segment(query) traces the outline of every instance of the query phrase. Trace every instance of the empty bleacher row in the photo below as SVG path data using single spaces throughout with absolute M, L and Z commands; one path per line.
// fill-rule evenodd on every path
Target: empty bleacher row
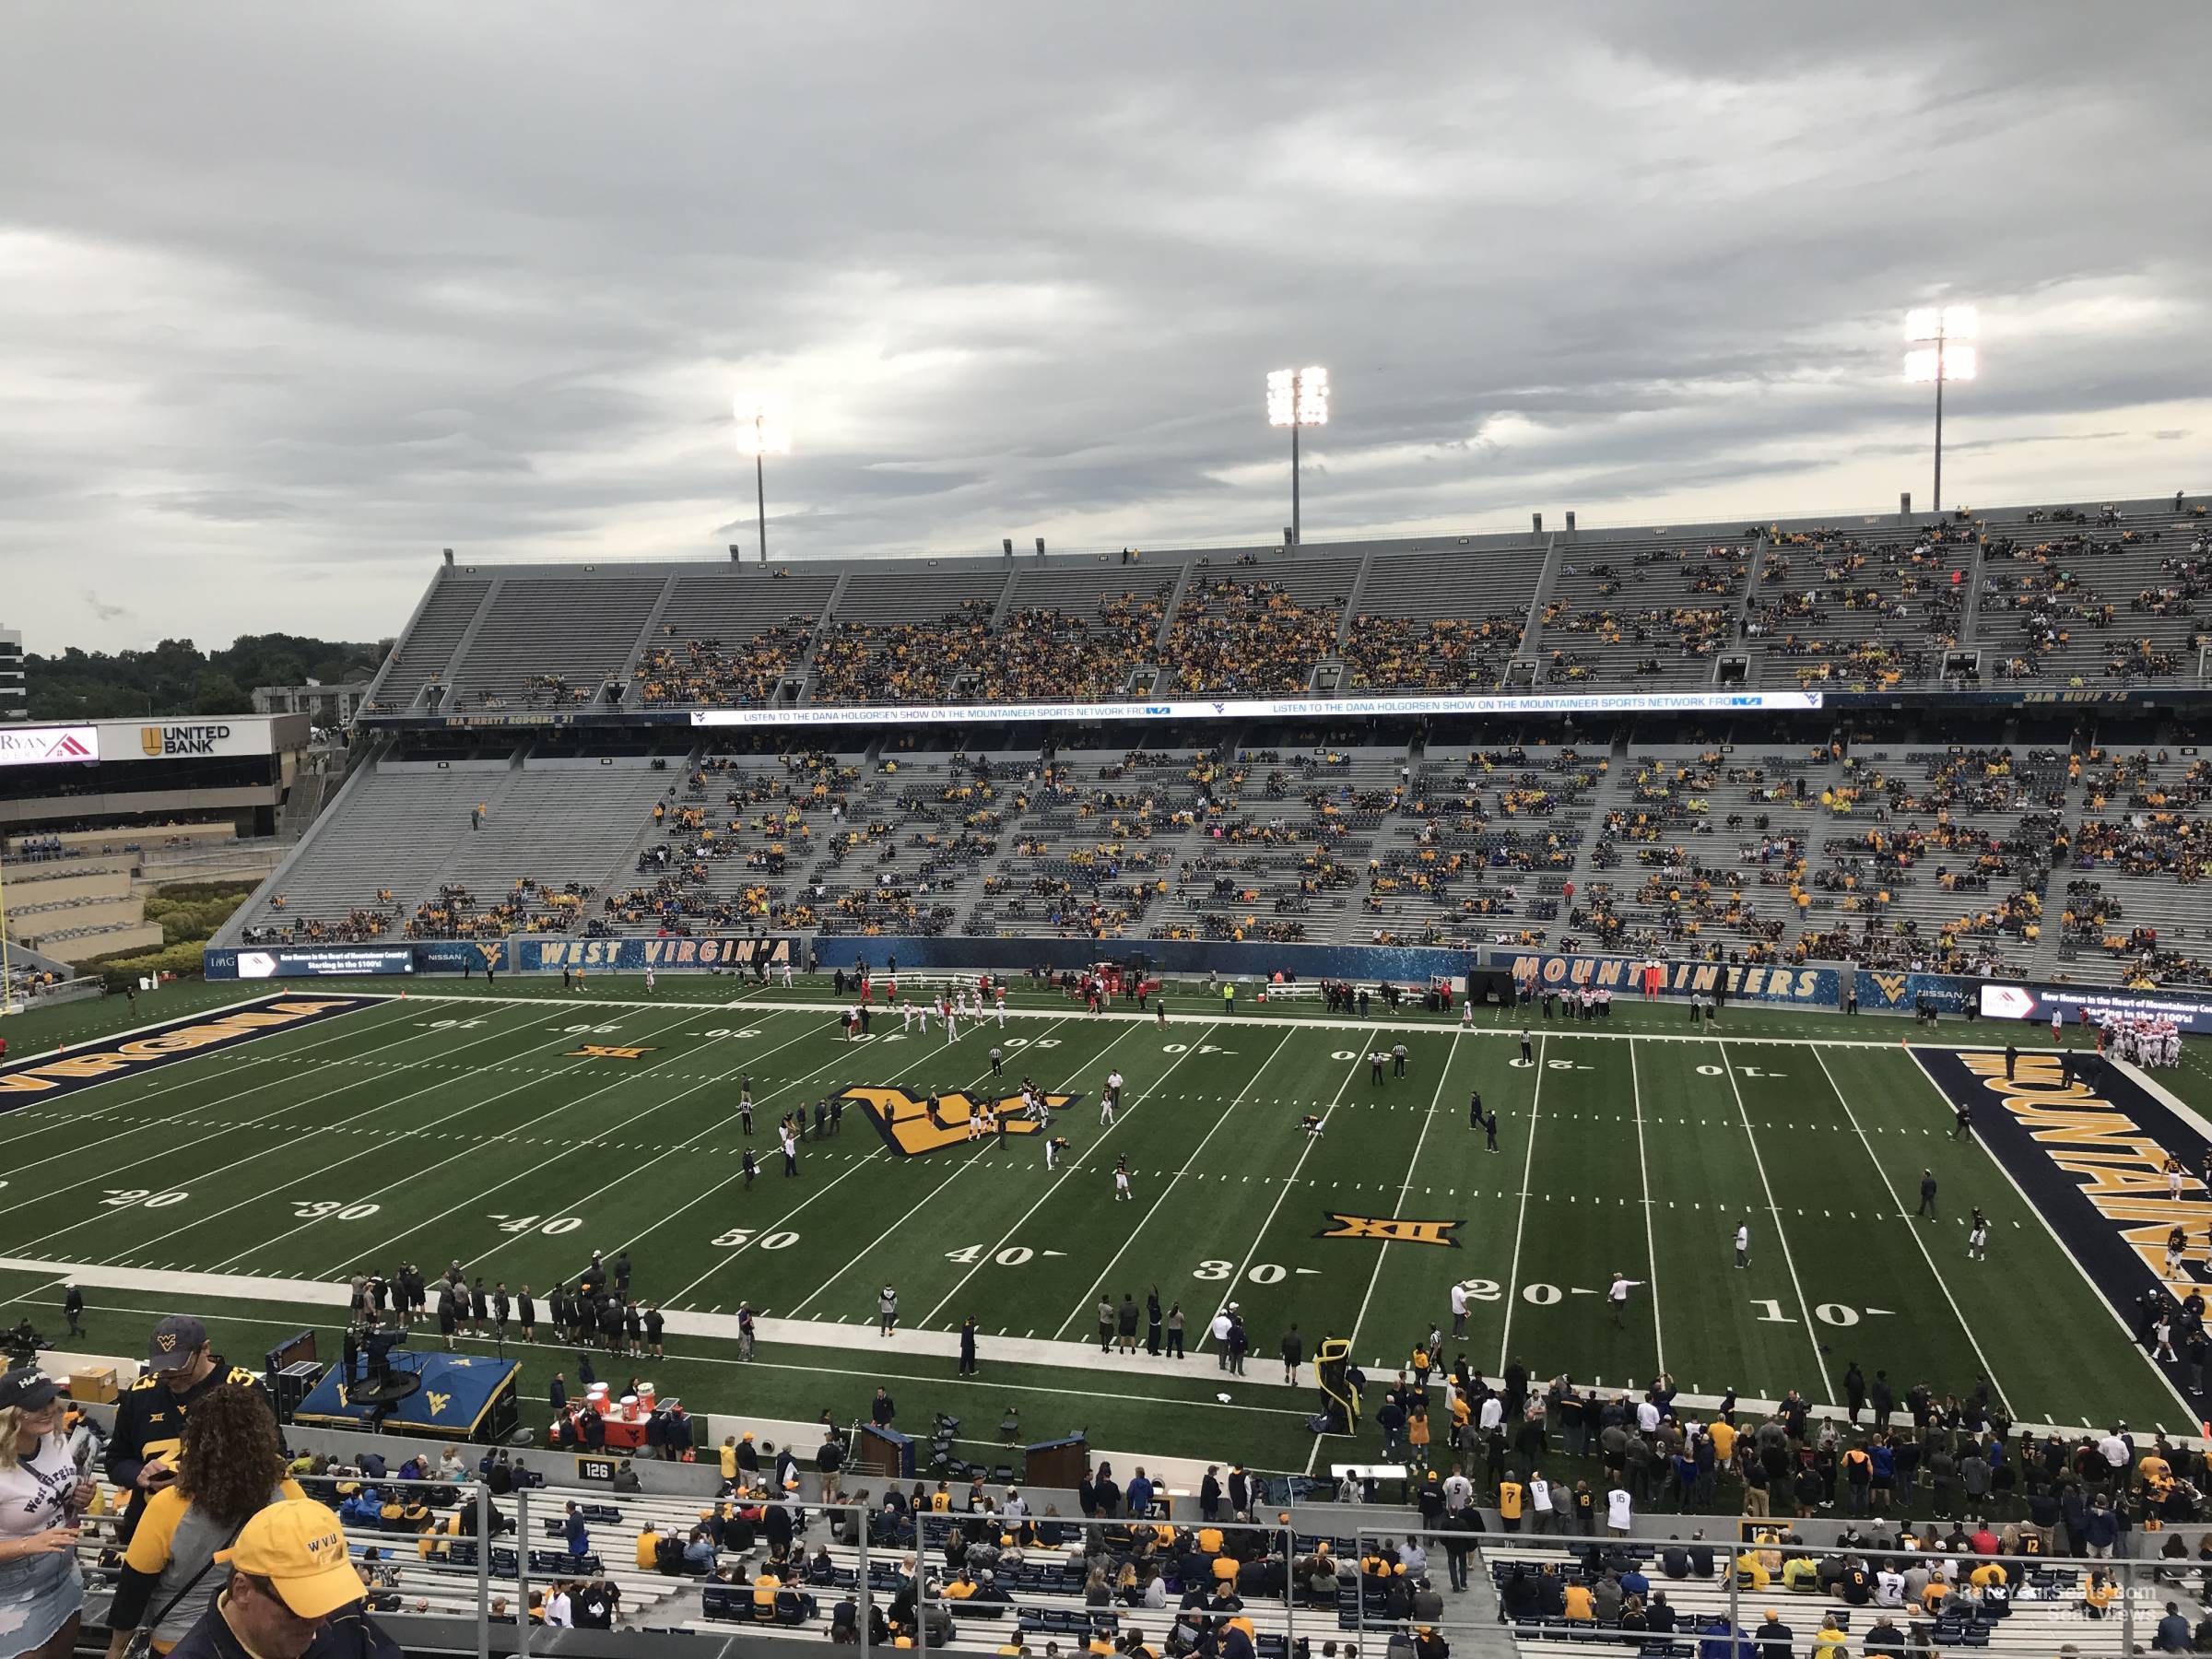
M 768 568 L 732 563 L 445 567 L 370 691 L 364 717 L 661 708 L 992 701 L 1365 690 L 1762 688 L 1875 690 L 2035 682 L 2100 687 L 2198 681 L 2207 630 L 2195 615 L 2212 561 L 2212 523 L 2204 501 L 2020 508 L 1907 523 L 1891 518 L 1522 537 L 1490 536 L 1045 559 L 885 559 Z

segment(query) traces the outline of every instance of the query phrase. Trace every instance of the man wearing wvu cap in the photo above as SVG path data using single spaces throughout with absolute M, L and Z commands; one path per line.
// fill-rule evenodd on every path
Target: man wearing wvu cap
M 349 1560 L 345 1533 L 333 1511 L 310 1500 L 299 1499 L 273 1502 L 249 1519 L 229 1548 L 215 1553 L 214 1562 L 229 1567 L 229 1580 L 203 1616 L 171 1652 L 167 1659 L 300 1659 L 332 1617 L 363 1601 L 364 1583 Z
M 121 1535 L 127 1543 L 151 1494 L 174 1481 L 184 1418 L 194 1400 L 227 1382 L 250 1388 L 267 1404 L 257 1378 L 248 1369 L 232 1367 L 213 1353 L 204 1324 L 189 1315 L 171 1315 L 159 1322 L 149 1342 L 147 1372 L 121 1396 L 104 1465 L 109 1480 L 131 1495 Z

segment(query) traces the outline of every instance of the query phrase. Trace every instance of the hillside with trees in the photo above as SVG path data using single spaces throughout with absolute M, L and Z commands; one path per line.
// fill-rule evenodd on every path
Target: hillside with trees
M 241 636 L 227 648 L 203 653 L 191 640 L 164 640 L 150 650 L 111 653 L 68 649 L 56 655 L 26 654 L 25 666 L 29 716 L 40 721 L 231 714 L 247 712 L 254 686 L 301 685 L 311 679 L 328 686 L 370 679 L 380 665 L 392 641 L 373 643 L 334 641 L 281 633 Z

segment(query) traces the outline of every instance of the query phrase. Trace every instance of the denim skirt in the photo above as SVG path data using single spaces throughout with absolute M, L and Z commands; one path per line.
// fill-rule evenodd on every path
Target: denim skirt
M 67 1550 L 0 1562 L 0 1659 L 10 1659 L 41 1647 L 82 1610 L 86 1589 L 75 1551 Z

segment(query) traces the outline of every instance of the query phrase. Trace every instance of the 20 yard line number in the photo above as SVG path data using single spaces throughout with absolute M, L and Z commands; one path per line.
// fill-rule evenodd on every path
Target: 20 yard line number
M 158 1208 L 168 1207 L 184 1202 L 189 1196 L 189 1192 L 184 1190 L 129 1189 L 103 1189 L 105 1195 L 100 1201 L 103 1206 L 122 1209 L 135 1207 Z

